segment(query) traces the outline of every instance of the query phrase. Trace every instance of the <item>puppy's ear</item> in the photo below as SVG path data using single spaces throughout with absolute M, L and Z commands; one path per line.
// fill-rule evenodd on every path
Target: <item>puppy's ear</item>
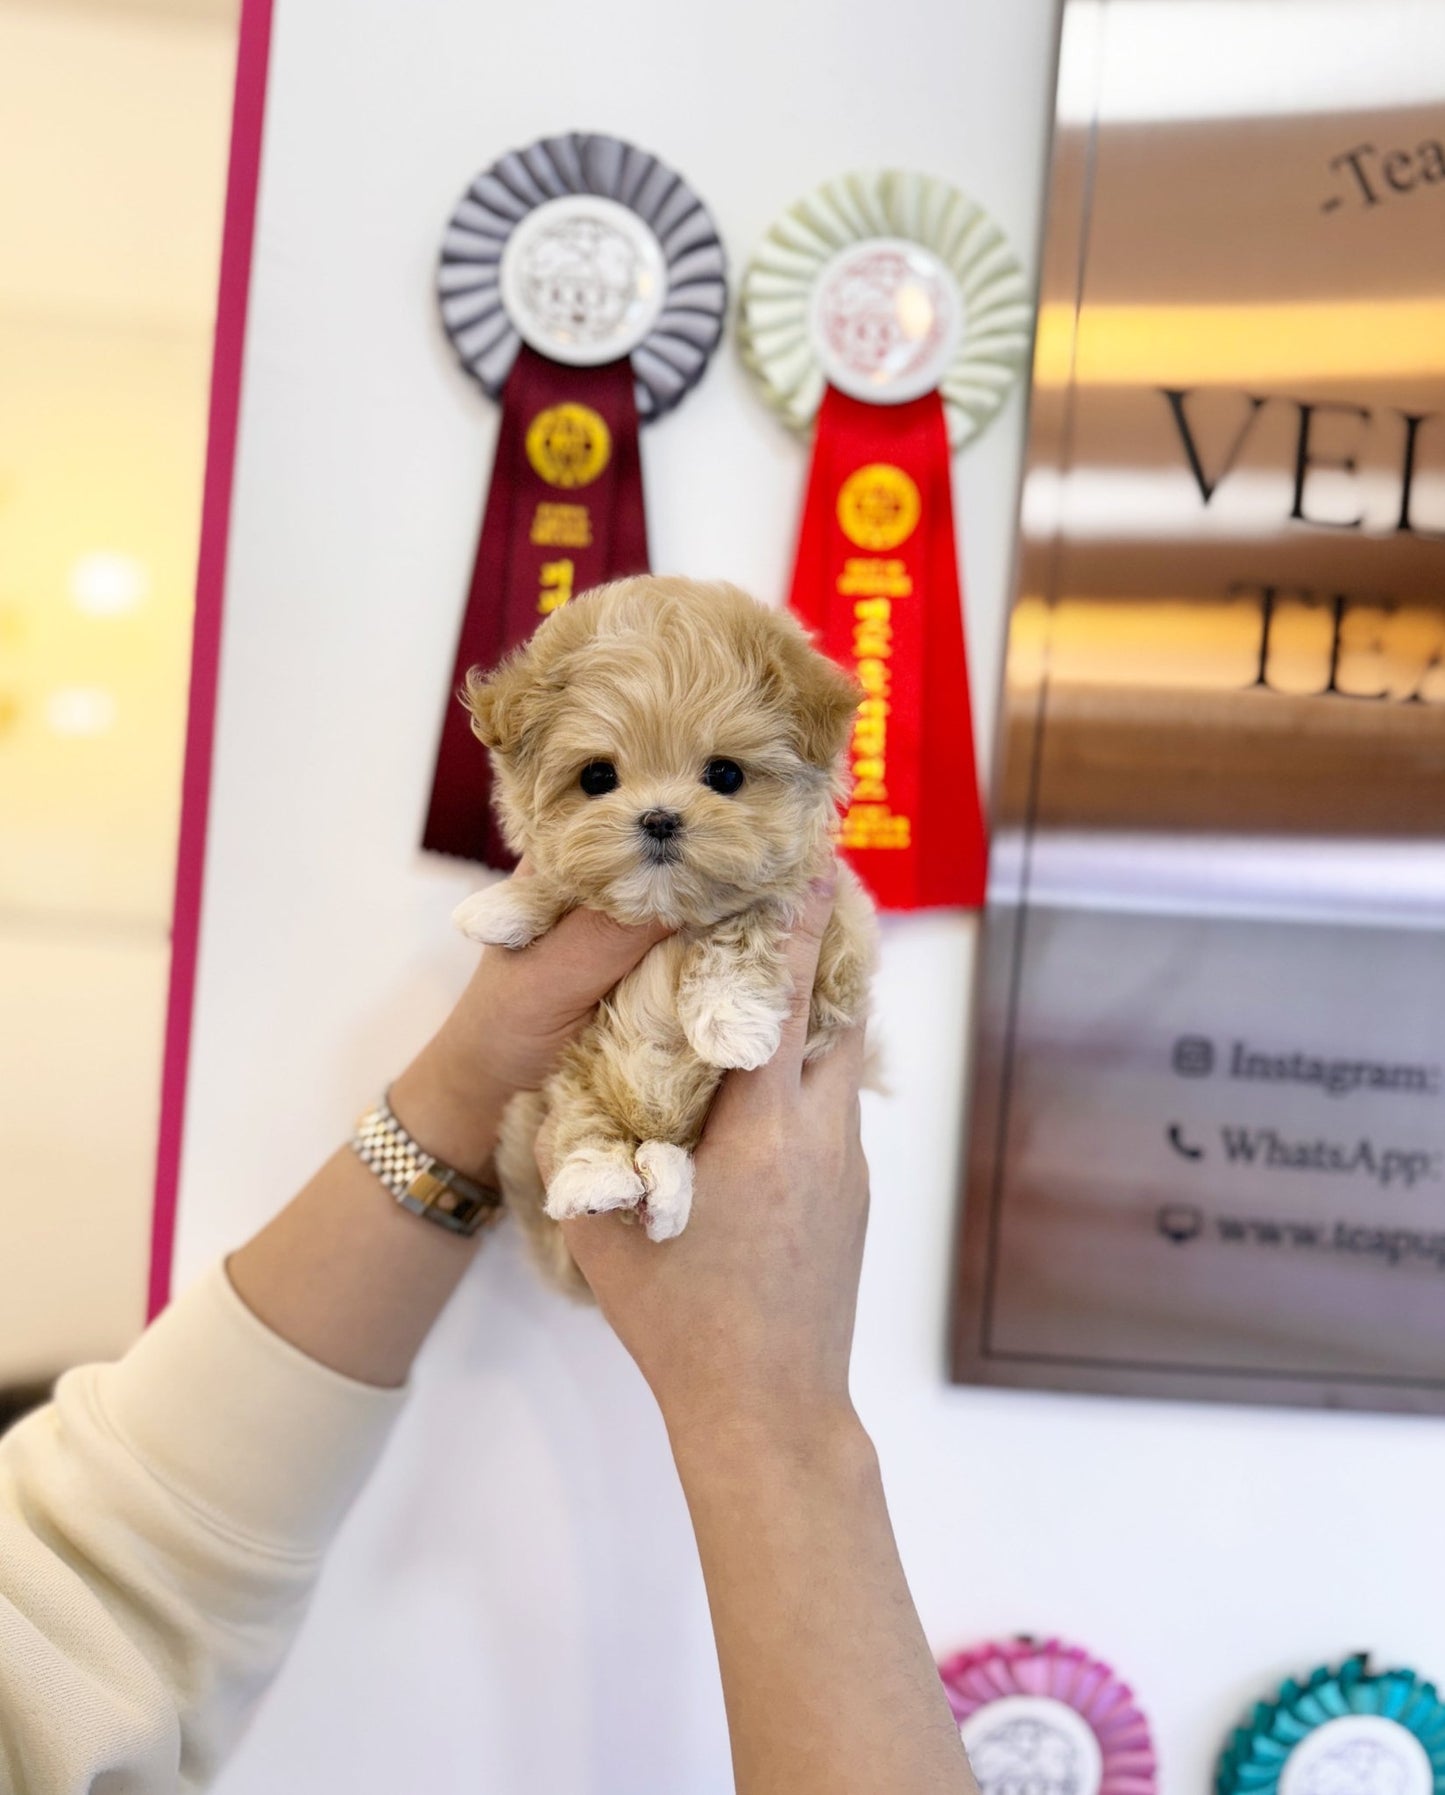
M 800 628 L 790 623 L 778 644 L 779 666 L 788 687 L 795 744 L 803 760 L 817 767 L 830 767 L 847 743 L 856 711 L 865 694 L 854 677 L 811 645 Z
M 503 755 L 512 755 L 520 748 L 524 734 L 536 711 L 536 674 L 525 650 L 507 658 L 489 674 L 480 667 L 474 667 L 468 673 L 462 699 L 471 713 L 473 732 L 485 746 Z

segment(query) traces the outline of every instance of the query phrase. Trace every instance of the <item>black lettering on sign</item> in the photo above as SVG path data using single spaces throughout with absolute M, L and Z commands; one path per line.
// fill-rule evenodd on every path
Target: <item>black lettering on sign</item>
M 1289 518 L 1323 527 L 1353 529 L 1360 528 L 1364 520 L 1363 512 L 1350 520 L 1307 515 L 1304 506 L 1306 478 L 1312 466 L 1333 467 L 1352 475 L 1358 470 L 1354 456 L 1346 456 L 1334 462 L 1326 462 L 1311 452 L 1311 434 L 1314 418 L 1323 411 L 1356 416 L 1368 424 L 1371 414 L 1366 408 L 1355 405 L 1335 402 L 1312 404 L 1297 402 L 1299 417 L 1294 475 L 1294 497 Z
M 1412 492 L 1416 466 L 1416 448 L 1419 431 L 1426 424 L 1433 421 L 1437 414 L 1416 414 L 1402 413 L 1406 428 L 1401 481 L 1401 504 L 1396 531 L 1412 533 L 1445 541 L 1445 531 L 1426 529 L 1415 523 L 1411 515 Z
M 1234 469 L 1262 408 L 1268 404 L 1288 405 L 1297 412 L 1292 474 L 1292 498 L 1286 519 L 1321 528 L 1355 530 L 1366 527 L 1364 509 L 1353 516 L 1321 516 L 1316 498 L 1312 509 L 1308 487 L 1310 474 L 1334 472 L 1354 477 L 1359 473 L 1356 454 L 1327 454 L 1316 440 L 1321 420 L 1354 419 L 1366 431 L 1376 427 L 1376 414 L 1366 407 L 1341 401 L 1308 401 L 1240 393 L 1237 397 L 1245 410 L 1216 470 L 1206 470 L 1187 406 L 1197 390 L 1159 388 L 1177 431 L 1187 465 L 1205 506 L 1210 505 L 1226 476 Z M 1399 417 L 1403 425 L 1398 511 L 1388 529 L 1445 541 L 1445 528 L 1422 522 L 1414 515 L 1414 489 L 1421 453 L 1421 439 L 1428 426 L 1440 423 L 1442 414 L 1392 411 L 1381 415 L 1381 428 L 1395 428 L 1383 420 Z M 1441 439 L 1438 430 L 1430 439 L 1438 449 Z
M 1259 607 L 1259 651 L 1252 687 L 1274 691 L 1400 703 L 1440 701 L 1438 675 L 1445 662 L 1445 612 L 1434 606 L 1402 606 L 1386 599 L 1364 599 L 1341 592 L 1324 593 L 1302 586 L 1240 581 L 1228 587 L 1229 596 L 1255 599 Z M 1281 604 L 1287 607 L 1291 638 L 1285 650 L 1273 640 L 1276 616 Z M 1310 668 L 1317 670 L 1313 684 L 1308 682 Z
M 1382 151 L 1370 143 L 1360 143 L 1331 158 L 1327 165 L 1331 172 L 1344 178 L 1344 192 L 1336 192 L 1321 203 L 1322 212 L 1338 211 L 1349 197 L 1359 200 L 1361 210 L 1376 207 L 1394 196 L 1419 191 L 1421 187 L 1445 182 L 1445 146 L 1439 139 L 1425 139 L 1413 147 L 1397 147 Z
M 1208 505 L 1220 483 L 1234 466 L 1260 410 L 1267 401 L 1265 397 L 1246 395 L 1247 409 L 1219 471 L 1211 478 L 1206 474 L 1188 418 L 1185 403 L 1195 389 L 1159 389 L 1169 405 L 1179 432 L 1189 466 L 1199 488 L 1204 505 Z
M 1379 197 L 1372 189 L 1363 167 L 1363 158 L 1376 154 L 1373 144 L 1364 143 L 1333 158 L 1329 164 L 1331 170 L 1339 170 L 1342 164 L 1348 167 L 1358 185 L 1366 207 L 1380 203 Z

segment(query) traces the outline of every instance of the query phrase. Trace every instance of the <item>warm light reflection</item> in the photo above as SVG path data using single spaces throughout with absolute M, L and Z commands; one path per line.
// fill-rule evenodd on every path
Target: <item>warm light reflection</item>
M 97 617 L 120 615 L 136 607 L 146 596 L 150 583 L 146 567 L 133 556 L 114 552 L 96 552 L 81 557 L 72 564 L 68 579 L 68 589 L 73 603 L 85 614 Z
M 1007 680 L 1014 690 L 1034 691 L 1046 677 L 1051 686 L 1235 692 L 1265 682 L 1276 693 L 1310 695 L 1333 684 L 1341 695 L 1445 705 L 1445 611 L 1433 606 L 1406 605 L 1393 609 L 1366 603 L 1351 605 L 1338 620 L 1330 603 L 1281 594 L 1266 620 L 1258 595 L 1240 594 L 1211 602 L 1195 598 L 1062 598 L 1051 606 L 1038 596 L 1021 598 L 1012 615 L 1007 656 Z
M 62 687 L 52 692 L 45 702 L 44 713 L 46 724 L 56 734 L 66 736 L 92 736 L 104 733 L 114 725 L 117 713 L 115 696 L 99 687 Z
M 935 309 L 932 297 L 922 285 L 915 281 L 907 281 L 899 288 L 895 296 L 895 313 L 901 334 L 909 342 L 919 341 L 927 337 L 934 327 Z
M 1314 303 L 1238 305 L 1090 305 L 1078 317 L 1078 338 L 1074 341 L 1075 313 L 1067 304 L 1046 304 L 1040 309 L 1033 376 L 1037 385 L 1164 385 L 1181 388 L 1220 382 L 1238 390 L 1259 384 L 1342 378 L 1425 378 L 1445 375 L 1445 306 L 1437 298 Z
M 1250 684 L 1258 669 L 1260 631 L 1259 604 L 1243 597 L 1207 605 L 1195 599 L 1161 599 L 1147 604 L 1120 599 L 1061 600 L 1051 607 L 1038 597 L 1021 599 L 1012 616 L 1008 650 L 1008 677 L 1011 684 L 1034 686 L 1045 671 L 1051 683 L 1157 688 L 1234 689 Z

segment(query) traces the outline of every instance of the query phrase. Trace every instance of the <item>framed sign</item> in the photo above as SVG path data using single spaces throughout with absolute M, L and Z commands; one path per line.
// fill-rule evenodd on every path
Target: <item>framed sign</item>
M 1408 1410 L 1445 1411 L 1445 78 L 1445 16 L 1393 0 L 1358 9 L 1280 0 L 1161 9 L 1127 0 L 1067 0 L 1015 604 L 1011 619 L 952 1354 L 961 1382 Z

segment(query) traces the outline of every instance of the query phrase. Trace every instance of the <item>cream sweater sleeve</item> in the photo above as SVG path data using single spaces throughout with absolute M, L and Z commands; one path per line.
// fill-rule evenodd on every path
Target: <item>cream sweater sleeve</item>
M 219 1265 L 170 1307 L 118 1364 L 78 1368 L 61 1379 L 53 1402 L 0 1437 L 0 1795 L 148 1795 L 204 1788 L 280 1662 L 300 1620 L 327 1542 L 379 1455 L 404 1393 L 363 1386 L 311 1362 L 247 1311 Z

